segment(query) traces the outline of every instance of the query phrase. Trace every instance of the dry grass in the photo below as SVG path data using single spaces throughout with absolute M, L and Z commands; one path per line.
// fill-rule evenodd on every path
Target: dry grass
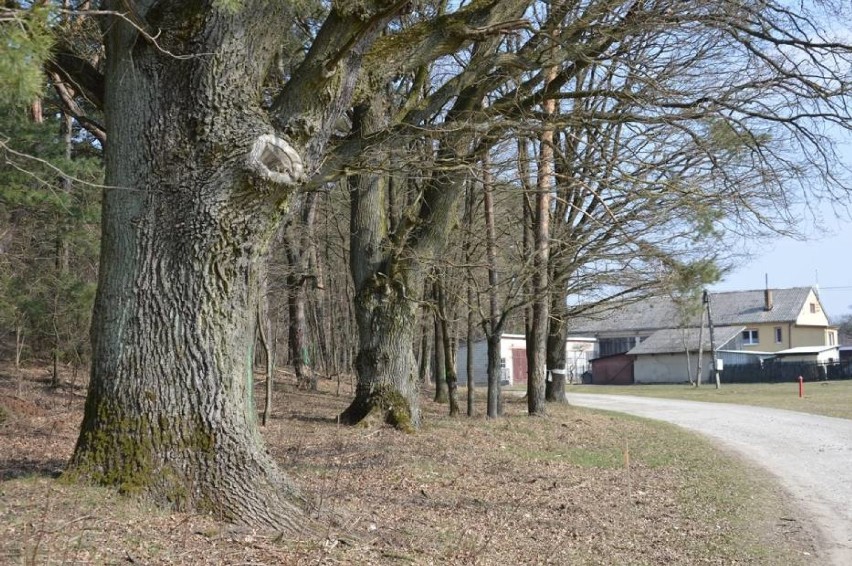
M 804 383 L 804 397 L 798 398 L 798 383 L 723 384 L 717 391 L 714 384 L 706 384 L 698 389 L 687 384 L 654 384 L 621 386 L 573 385 L 569 387 L 568 393 L 621 394 L 711 402 L 745 404 L 790 410 L 848 419 L 852 419 L 852 380 Z
M 522 399 L 507 399 L 507 417 L 496 421 L 445 417 L 445 408 L 424 399 L 425 425 L 417 435 L 404 435 L 385 428 L 371 429 L 339 427 L 334 418 L 349 400 L 347 383 L 336 396 L 336 383 L 323 382 L 321 393 L 295 391 L 291 378 L 281 375 L 271 425 L 263 431 L 272 453 L 311 495 L 314 512 L 338 519 L 314 540 L 292 541 L 268 532 L 257 532 L 215 522 L 211 517 L 170 513 L 119 496 L 108 490 L 66 485 L 51 479 L 71 453 L 81 413 L 82 390 L 70 388 L 50 391 L 37 373 L 27 375 L 21 396 L 14 395 L 14 379 L 0 367 L 0 404 L 8 412 L 0 430 L 0 564 L 613 564 L 806 564 L 816 559 L 815 539 L 798 511 L 785 507 L 782 496 L 765 475 L 721 454 L 699 438 L 662 424 L 568 407 L 551 407 L 548 418 L 526 418 Z

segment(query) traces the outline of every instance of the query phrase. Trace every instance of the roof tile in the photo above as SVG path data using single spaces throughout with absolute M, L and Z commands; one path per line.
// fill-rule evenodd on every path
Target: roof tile
M 711 307 L 714 325 L 718 326 L 789 322 L 795 321 L 804 305 L 811 290 L 809 286 L 785 289 L 771 289 L 773 306 L 771 310 L 764 309 L 764 290 L 721 292 L 711 293 Z M 675 304 L 669 296 L 651 298 L 619 307 L 612 308 L 572 320 L 569 327 L 572 334 L 591 334 L 623 330 L 648 331 L 683 326 Z M 697 321 L 690 321 L 690 325 L 698 325 Z

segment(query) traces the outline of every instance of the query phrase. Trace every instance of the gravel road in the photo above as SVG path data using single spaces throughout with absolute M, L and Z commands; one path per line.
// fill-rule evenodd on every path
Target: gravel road
M 825 417 L 790 411 L 749 406 L 612 395 L 568 394 L 569 402 L 573 405 L 621 412 L 669 422 L 710 437 L 774 474 L 802 508 L 814 518 L 820 526 L 827 546 L 824 550 L 825 563 L 840 566 L 852 565 L 852 420 Z

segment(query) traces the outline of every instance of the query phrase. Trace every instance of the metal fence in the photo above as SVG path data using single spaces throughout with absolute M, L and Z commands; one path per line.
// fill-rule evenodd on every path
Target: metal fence
M 809 362 L 782 362 L 767 360 L 763 364 L 727 365 L 720 373 L 721 383 L 767 383 L 796 382 L 800 376 L 807 382 L 852 379 L 852 360 L 845 360 L 825 363 Z

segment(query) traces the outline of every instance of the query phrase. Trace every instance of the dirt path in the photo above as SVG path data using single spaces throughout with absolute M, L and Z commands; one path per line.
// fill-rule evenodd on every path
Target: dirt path
M 818 523 L 828 546 L 825 550 L 826 563 L 842 566 L 852 564 L 852 420 L 833 418 L 782 410 L 747 406 L 613 395 L 569 394 L 569 403 L 580 406 L 622 412 L 669 422 L 705 435 L 734 450 L 778 477 L 780 482 Z

